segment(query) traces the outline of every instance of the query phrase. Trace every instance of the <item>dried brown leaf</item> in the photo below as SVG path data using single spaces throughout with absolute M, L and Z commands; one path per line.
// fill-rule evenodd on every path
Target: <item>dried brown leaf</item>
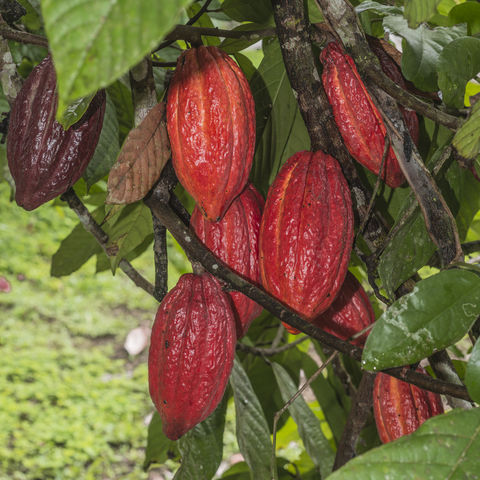
M 150 111 L 139 126 L 130 131 L 124 143 L 117 160 L 110 173 L 108 181 L 108 190 L 107 203 L 128 204 L 142 199 L 158 179 L 170 155 L 170 148 L 166 128 L 165 103 L 159 103 Z

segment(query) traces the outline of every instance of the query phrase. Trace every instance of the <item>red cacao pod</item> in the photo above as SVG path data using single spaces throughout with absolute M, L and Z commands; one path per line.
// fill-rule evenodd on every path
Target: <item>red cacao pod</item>
M 238 274 L 253 283 L 260 284 L 260 277 L 258 257 L 258 241 L 261 217 L 264 205 L 264 199 L 250 182 L 244 190 L 232 203 L 220 222 L 211 222 L 204 217 L 196 205 L 191 216 L 190 224 L 201 241 L 208 248 L 219 258 Z M 232 299 L 237 322 L 237 338 L 244 336 L 250 324 L 262 312 L 262 307 L 242 293 L 233 291 L 228 293 Z
M 322 77 L 323 85 L 332 108 L 335 120 L 347 148 L 351 155 L 360 163 L 375 174 L 379 176 L 385 143 L 386 128 L 380 113 L 374 104 L 363 82 L 351 57 L 343 51 L 339 44 L 331 41 L 321 52 L 320 59 L 324 66 Z M 396 188 L 403 184 L 406 180 L 393 150 L 390 146 L 384 163 L 381 177 L 389 187 Z
M 177 284 L 165 297 L 158 309 L 152 331 L 148 362 L 149 386 L 151 398 L 161 417 L 163 430 L 166 436 L 174 441 L 211 414 L 221 400 L 233 365 L 236 339 L 234 315 L 229 297 L 223 292 L 219 283 L 212 275 L 206 273 L 201 275 L 185 274 L 180 278 Z
M 57 107 L 56 76 L 51 57 L 49 56 L 35 67 L 25 82 L 15 101 L 11 111 L 7 141 L 7 155 L 9 168 L 16 185 L 15 199 L 18 205 L 28 210 L 32 210 L 63 193 L 80 178 L 92 157 L 100 135 L 105 109 L 105 91 L 99 91 L 80 120 L 65 131 L 55 119 Z
M 398 85 L 405 90 L 407 90 L 407 85 L 405 80 L 398 65 L 382 47 L 379 39 L 368 36 L 367 39 L 372 52 L 376 55 L 383 71 L 388 77 Z M 419 137 L 419 124 L 418 117 L 415 111 L 411 110 L 399 105 L 399 108 L 403 116 L 405 124 L 415 144 L 418 145 Z
M 373 394 L 374 415 L 379 436 L 382 443 L 387 443 L 400 437 L 414 432 L 425 420 L 444 412 L 440 395 L 433 393 L 380 372 L 375 379 Z M 425 369 L 419 368 L 418 370 L 426 375 Z
M 338 162 L 330 156 L 320 151 L 314 152 L 303 151 L 295 154 L 283 165 L 269 190 L 261 223 L 259 245 L 261 282 L 267 291 L 301 315 L 306 320 L 311 321 L 329 307 L 338 293 L 346 275 L 353 241 L 353 213 L 349 189 Z
M 222 218 L 231 203 L 243 190 L 247 182 L 252 163 L 255 143 L 255 110 L 253 98 L 246 78 L 238 66 L 226 53 L 213 46 L 201 46 L 186 51 L 179 57 L 176 70 L 169 88 L 167 102 L 167 127 L 171 145 L 173 165 L 180 182 L 195 200 L 201 210 L 210 221 L 217 221 Z

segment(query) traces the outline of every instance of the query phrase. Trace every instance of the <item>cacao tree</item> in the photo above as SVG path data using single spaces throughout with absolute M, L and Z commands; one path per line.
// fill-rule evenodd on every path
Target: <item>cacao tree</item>
M 91 238 L 90 256 L 74 247 L 80 228 L 75 228 L 52 259 L 52 275 L 72 275 L 94 254 L 100 267 L 123 271 L 136 286 L 161 302 L 153 326 L 149 358 L 150 392 L 157 411 L 149 426 L 145 471 L 173 459 L 178 463 L 175 479 L 477 478 L 480 470 L 480 268 L 480 188 L 477 167 L 480 151 L 480 5 L 477 1 L 449 0 L 348 1 L 344 0 L 129 0 L 108 1 L 12 0 L 1 3 L 1 81 L 6 107 L 3 122 L 2 178 L 10 183 L 17 208 L 33 209 L 45 203 L 72 209 Z M 227 406 L 234 406 L 237 442 L 244 461 L 220 471 Z M 168 237 L 174 237 L 193 267 L 167 294 Z M 155 279 L 145 279 L 135 268 L 135 259 L 149 248 L 154 250 Z M 289 434 L 301 445 L 298 455 L 287 455 L 282 447 Z

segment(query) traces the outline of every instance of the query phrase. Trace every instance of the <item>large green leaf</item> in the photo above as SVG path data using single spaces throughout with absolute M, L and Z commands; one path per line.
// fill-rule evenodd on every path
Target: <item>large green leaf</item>
M 480 470 L 480 408 L 469 410 L 453 410 L 446 414 L 437 416 L 428 420 L 414 433 L 370 451 L 350 461 L 343 467 L 327 478 L 330 480 L 382 480 L 386 479 L 405 480 L 419 479 L 424 480 L 437 480 L 442 479 L 455 480 L 476 479 Z
M 252 77 L 251 85 L 256 107 L 257 131 L 256 147 L 251 176 L 253 182 L 260 190 L 265 195 L 282 164 L 294 153 L 301 150 L 308 150 L 310 146 L 309 136 L 300 113 L 286 73 L 278 40 L 265 41 L 264 48 L 264 56 L 257 73 Z
M 217 407 L 213 413 L 204 421 L 197 425 L 179 440 L 178 445 L 182 458 L 180 467 L 174 476 L 174 480 L 203 480 L 212 478 L 218 469 L 222 459 L 223 451 L 223 438 L 227 400 L 225 395 L 221 402 Z
M 236 357 L 230 379 L 230 383 L 232 387 L 234 395 L 236 418 L 236 432 L 238 443 L 240 450 L 251 470 L 252 479 L 270 478 L 270 461 L 272 453 L 272 446 L 269 429 L 262 409 L 259 401 L 253 390 L 249 379 L 238 358 Z
M 117 81 L 108 87 L 107 92 L 113 103 L 114 104 L 117 116 L 119 128 L 119 144 L 121 145 L 132 128 L 134 124 L 134 111 L 131 90 L 121 81 Z
M 146 444 L 145 458 L 143 466 L 144 470 L 148 470 L 149 466 L 153 464 L 163 464 L 167 459 L 177 455 L 178 453 L 177 443 L 167 438 L 162 431 L 162 422 L 159 414 L 156 411 L 153 415 L 148 427 L 147 446 Z
M 106 107 L 102 129 L 95 152 L 83 175 L 88 188 L 108 174 L 116 159 L 119 152 L 119 126 L 115 108 L 109 94 L 107 94 Z
M 470 271 L 453 269 L 441 272 L 418 283 L 412 292 L 402 297 L 391 305 L 385 313 L 376 321 L 366 342 L 361 362 L 367 370 L 377 370 L 414 363 L 458 341 L 465 335 L 480 313 L 480 276 Z
M 440 53 L 445 45 L 458 38 L 467 34 L 466 25 L 460 25 L 449 28 L 442 27 L 438 27 L 431 29 L 425 25 L 421 25 L 415 29 L 408 28 L 407 20 L 401 16 L 393 15 L 384 18 L 383 23 L 385 28 L 403 37 L 405 41 L 403 42 L 402 71 L 405 77 L 416 85 L 420 89 L 426 91 L 435 91 L 438 89 L 437 82 L 437 67 Z
M 450 10 L 448 15 L 450 20 L 455 24 L 462 23 L 466 23 L 468 27 L 468 35 L 474 35 L 480 32 L 480 4 L 476 2 L 469 1 L 455 6 Z
M 480 129 L 480 102 L 477 102 L 472 108 L 471 114 L 468 119 L 456 133 L 453 139 L 452 143 L 462 157 L 469 159 L 474 159 L 480 154 L 480 137 L 479 133 Z
M 299 434 L 304 444 L 306 451 L 318 469 L 320 470 L 323 479 L 331 472 L 334 460 L 334 454 L 331 445 L 325 437 L 321 429 L 320 423 L 301 395 L 288 407 L 291 415 L 297 425 Z M 273 363 L 272 367 L 284 401 L 285 402 L 289 401 L 298 390 L 288 373 L 279 363 Z
M 442 0 L 406 0 L 405 3 L 404 15 L 406 19 L 407 17 L 409 28 L 415 28 L 421 23 L 427 21 L 434 15 L 437 13 L 437 6 Z
M 468 82 L 471 79 L 480 71 L 480 39 L 471 37 L 462 37 L 453 41 L 449 44 L 445 46 L 440 55 L 437 68 L 438 74 L 438 84 L 442 92 L 442 99 L 448 105 L 459 108 L 464 106 L 465 89 Z
M 156 46 L 175 24 L 183 7 L 189 4 L 192 0 L 138 0 L 133 2 L 129 0 L 42 0 L 41 4 L 45 27 L 57 74 L 59 96 L 57 117 L 61 118 L 68 104 L 99 89 L 108 85 L 118 78 L 136 64 Z
M 471 353 L 470 358 L 467 365 L 465 377 L 465 383 L 469 393 L 471 397 L 475 402 L 480 403 L 480 340 L 477 340 Z
M 273 12 L 270 0 L 225 0 L 223 3 L 222 9 L 224 13 L 234 20 L 241 22 L 249 21 L 265 25 L 274 23 L 273 16 Z

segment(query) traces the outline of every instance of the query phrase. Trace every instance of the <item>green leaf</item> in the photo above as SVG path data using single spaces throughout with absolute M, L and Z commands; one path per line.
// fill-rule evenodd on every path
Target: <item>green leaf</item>
M 63 127 L 66 130 L 79 121 L 86 111 L 89 105 L 95 94 L 95 92 L 81 98 L 66 106 L 66 107 L 62 116 L 58 121 Z
M 57 74 L 59 95 L 57 117 L 61 119 L 68 104 L 101 88 L 107 86 L 126 72 L 137 63 L 155 47 L 176 23 L 183 7 L 187 6 L 192 0 L 138 0 L 134 2 L 127 0 L 42 0 L 41 5 L 45 27 Z
M 419 479 L 424 480 L 437 480 L 441 479 L 458 480 L 472 479 L 477 478 L 480 467 L 480 408 L 468 410 L 455 409 L 445 414 L 433 417 L 420 426 L 417 431 L 410 435 L 402 437 L 395 441 L 374 449 L 352 460 L 328 477 L 329 480 L 382 480 L 386 479 L 405 480 Z
M 220 45 L 220 48 L 229 54 L 233 54 L 238 52 L 258 42 L 261 38 L 243 39 L 226 38 Z M 240 32 L 257 30 L 263 27 L 262 25 L 255 23 L 247 23 L 235 27 L 232 31 Z
M 222 9 L 224 13 L 234 20 L 241 22 L 249 21 L 264 25 L 274 24 L 272 7 L 270 0 L 225 0 L 223 3 Z
M 356 13 L 359 14 L 365 11 L 372 10 L 376 13 L 380 14 L 389 15 L 403 15 L 403 9 L 395 6 L 384 5 L 378 2 L 374 1 L 367 0 L 362 2 L 358 5 L 355 8 Z
M 119 152 L 119 126 L 114 104 L 108 93 L 106 99 L 106 108 L 103 122 L 103 126 L 95 152 L 83 175 L 88 189 L 94 184 L 108 174 L 116 159 Z
M 221 402 L 210 416 L 180 438 L 178 445 L 182 458 L 180 467 L 174 476 L 174 480 L 203 480 L 212 478 L 218 469 L 222 459 L 223 451 L 223 438 L 227 400 L 225 395 Z
M 431 29 L 422 24 L 417 29 L 412 29 L 408 27 L 407 20 L 400 16 L 391 16 L 385 17 L 383 21 L 384 28 L 403 37 L 405 41 L 403 43 L 402 68 L 402 72 L 407 79 L 411 81 L 420 89 L 426 91 L 435 91 L 438 89 L 437 82 L 437 67 L 440 53 L 445 45 L 458 38 L 466 35 L 466 24 L 448 28 L 444 27 L 438 27 Z
M 428 21 L 431 17 L 437 13 L 437 7 L 441 0 L 406 0 L 405 5 L 404 15 L 408 22 L 408 26 L 411 28 L 416 28 L 420 23 Z
M 442 99 L 448 105 L 461 109 L 464 105 L 464 99 L 466 86 L 469 80 L 476 76 L 480 69 L 480 39 L 471 37 L 463 37 L 453 41 L 449 44 L 445 46 L 440 55 L 437 68 L 438 74 L 438 84 L 442 92 Z
M 133 104 L 131 91 L 125 84 L 120 81 L 116 81 L 112 85 L 108 87 L 107 92 L 115 107 L 119 126 L 119 144 L 121 145 L 131 129 L 133 128 L 134 122 L 133 118 L 134 116 Z
M 321 11 L 318 6 L 318 5 L 315 0 L 308 0 L 307 2 L 308 14 L 308 18 L 310 23 L 320 23 L 324 21 L 324 19 Z
M 480 32 L 480 4 L 476 2 L 469 1 L 455 6 L 450 10 L 449 14 L 449 18 L 453 24 L 466 23 L 468 28 L 468 35 L 474 35 Z
M 322 432 L 319 421 L 308 406 L 302 396 L 299 396 L 288 408 L 291 415 L 297 425 L 299 433 L 308 454 L 316 466 L 320 470 L 322 478 L 326 478 L 331 471 L 334 460 L 334 454 L 330 444 Z M 285 369 L 279 363 L 273 363 L 272 367 L 278 383 L 284 402 L 288 402 L 291 397 L 296 393 L 297 388 Z
M 480 339 L 477 340 L 471 353 L 470 358 L 467 365 L 465 377 L 465 383 L 468 391 L 471 397 L 475 402 L 480 403 Z
M 394 302 L 382 316 L 376 321 L 366 342 L 362 357 L 362 363 L 365 369 L 377 370 L 414 363 L 458 341 L 465 335 L 480 313 L 480 277 L 471 271 L 454 269 L 443 271 L 417 283 L 413 291 Z
M 478 133 L 480 130 L 480 102 L 476 102 L 472 108 L 470 116 L 467 120 L 456 133 L 452 142 L 453 145 L 461 156 L 467 159 L 474 159 L 480 154 L 480 137 Z
M 198 27 L 209 28 L 214 28 L 215 26 L 212 22 L 211 18 L 207 13 L 203 13 L 197 21 L 193 24 Z M 207 46 L 215 45 L 219 45 L 220 41 L 217 37 L 211 36 L 202 36 L 202 43 Z M 201 3 L 194 3 L 188 7 L 187 12 L 188 16 L 191 18 L 199 12 L 202 7 Z
M 117 267 L 121 259 L 127 256 L 127 254 L 141 244 L 152 231 L 152 220 L 150 210 L 141 202 L 137 202 L 129 205 L 122 209 L 121 213 L 110 221 L 103 228 L 109 237 L 109 241 L 107 247 L 111 263 L 112 272 L 115 273 Z
M 230 378 L 230 384 L 233 390 L 236 416 L 236 432 L 238 443 L 240 450 L 251 470 L 253 478 L 257 479 L 270 478 L 270 461 L 272 453 L 272 445 L 270 437 L 270 432 L 261 406 L 248 377 L 239 360 L 235 358 L 234 366 Z
M 149 424 L 147 442 L 143 467 L 146 472 L 151 464 L 162 464 L 169 458 L 178 455 L 177 443 L 169 439 L 163 434 L 162 427 L 162 422 L 159 414 L 155 411 Z
M 297 151 L 310 149 L 310 140 L 286 73 L 278 40 L 272 40 L 264 43 L 264 56 L 257 73 L 252 77 L 251 85 L 256 107 L 257 127 L 256 125 L 257 139 L 256 148 L 251 175 L 251 179 L 258 189 L 265 195 L 269 186 L 286 160 Z
M 79 269 L 82 266 L 95 254 L 102 252 L 102 249 L 91 233 L 87 232 L 82 224 L 78 223 L 71 232 L 61 243 L 58 249 L 52 257 L 50 275 L 56 277 L 67 276 Z M 92 214 L 93 218 L 98 222 L 102 220 L 105 214 L 104 207 L 98 207 Z

